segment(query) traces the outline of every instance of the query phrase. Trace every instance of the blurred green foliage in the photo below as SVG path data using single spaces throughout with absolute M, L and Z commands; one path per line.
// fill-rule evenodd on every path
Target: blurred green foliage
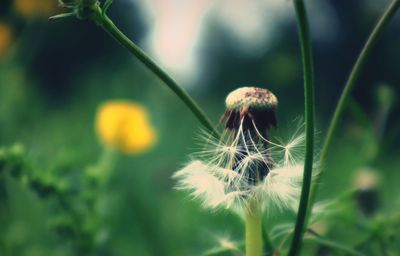
M 0 255 L 26 255 L 30 256 L 55 255 L 198 255 L 207 252 L 217 252 L 209 255 L 238 255 L 220 246 L 221 238 L 230 238 L 235 241 L 242 241 L 242 220 L 233 213 L 222 211 L 210 213 L 191 201 L 185 193 L 175 191 L 171 175 L 188 159 L 187 155 L 199 148 L 196 138 L 199 128 L 197 121 L 155 77 L 108 36 L 88 22 L 72 20 L 47 21 L 42 13 L 30 16 L 18 11 L 11 0 L 0 2 L 1 22 L 11 30 L 10 43 L 0 56 L 0 230 Z M 368 255 L 398 255 L 400 240 L 398 232 L 400 225 L 399 149 L 398 145 L 400 124 L 396 114 L 399 109 L 396 98 L 399 92 L 400 75 L 397 70 L 400 54 L 399 47 L 398 20 L 395 28 L 391 27 L 378 45 L 362 78 L 336 140 L 328 163 L 322 163 L 327 169 L 321 188 L 320 199 L 333 203 L 315 225 L 324 228 L 316 231 L 320 236 Z M 192 87 L 191 92 L 215 121 L 223 111 L 224 94 L 244 83 L 268 87 L 280 97 L 279 121 L 279 133 L 284 134 L 290 130 L 291 120 L 301 115 L 302 103 L 301 72 L 294 23 L 285 27 L 279 41 L 261 56 L 252 57 L 235 54 L 233 44 L 210 44 L 211 61 L 216 61 L 223 68 Z M 363 0 L 350 3 L 332 3 L 338 11 L 342 29 L 338 38 L 333 44 L 316 43 L 317 85 L 317 118 L 321 132 L 317 136 L 323 141 L 323 132 L 347 72 L 375 17 L 363 10 Z M 139 102 L 147 107 L 160 139 L 152 151 L 133 156 L 120 155 L 103 149 L 95 136 L 94 119 L 98 104 L 110 99 L 125 99 Z M 135 41 L 141 39 L 146 29 L 133 2 L 115 1 L 111 14 Z M 371 213 L 365 214 L 359 204 L 358 190 L 354 182 L 358 172 L 365 167 L 373 168 L 381 180 L 368 199 L 377 201 L 377 208 Z M 286 245 L 281 236 L 274 236 L 274 230 L 282 230 L 284 235 L 288 234 L 294 219 L 293 213 L 276 212 L 267 217 L 265 228 L 270 232 L 275 246 Z M 323 245 L 309 233 L 310 238 L 305 247 L 304 255 L 349 255 L 332 246 Z M 229 39 L 220 36 L 220 28 L 214 28 L 214 37 L 227 43 Z M 112 153 L 112 163 L 105 169 L 101 162 Z M 89 175 L 94 168 L 98 174 L 110 172 L 106 177 Z

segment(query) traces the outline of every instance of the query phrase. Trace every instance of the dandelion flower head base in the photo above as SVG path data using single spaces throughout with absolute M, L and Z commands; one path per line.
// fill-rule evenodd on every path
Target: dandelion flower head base
M 277 123 L 275 113 L 278 103 L 278 101 L 275 95 L 267 89 L 252 87 L 242 87 L 230 93 L 226 99 L 226 110 L 221 120 L 226 123 L 226 129 L 237 130 L 243 119 L 243 128 L 252 130 L 253 122 L 257 126 L 260 131 L 265 132 L 272 127 L 276 127 Z
M 217 141 L 212 135 L 204 138 L 205 146 L 204 150 L 196 154 L 194 160 L 181 170 L 176 173 L 174 177 L 178 179 L 178 189 L 190 190 L 193 197 L 200 199 L 206 208 L 235 207 L 242 209 L 247 209 L 250 202 L 256 200 L 265 206 L 273 204 L 279 208 L 288 207 L 297 199 L 300 192 L 303 166 L 290 151 L 295 150 L 303 146 L 303 139 L 293 138 L 286 146 L 270 141 L 268 137 L 269 128 L 276 126 L 275 112 L 277 105 L 277 99 L 269 90 L 251 87 L 245 87 L 236 90 L 229 94 L 226 100 L 227 109 L 221 120 L 225 123 L 225 129 L 222 138 Z

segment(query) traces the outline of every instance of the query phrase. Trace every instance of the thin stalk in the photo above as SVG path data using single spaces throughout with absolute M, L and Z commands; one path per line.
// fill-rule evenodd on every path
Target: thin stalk
M 246 227 L 245 240 L 245 244 L 246 256 L 263 256 L 263 239 L 262 228 L 263 230 L 262 223 L 262 214 L 260 204 L 257 202 L 251 202 L 248 210 L 246 213 L 246 221 L 245 223 Z
M 159 66 L 141 49 L 134 43 L 122 32 L 118 28 L 113 22 L 102 10 L 100 6 L 96 4 L 92 8 L 92 15 L 89 15 L 91 19 L 102 28 L 137 58 L 150 70 L 181 99 L 184 103 L 192 112 L 197 118 L 204 127 L 208 130 L 215 136 L 219 137 L 219 134 L 210 120 L 199 106 L 194 100 L 182 87 L 178 85 L 176 81 L 172 78 Z
M 337 105 L 333 116 L 330 123 L 328 130 L 321 152 L 320 159 L 321 164 L 326 162 L 329 151 L 334 135 L 338 127 L 340 120 L 349 101 L 351 93 L 356 83 L 361 71 L 365 64 L 367 59 L 370 54 L 373 47 L 376 43 L 383 30 L 392 18 L 400 6 L 400 0 L 393 0 L 384 13 L 372 31 L 360 53 L 354 65 L 346 83 Z M 310 206 L 311 207 L 316 195 L 321 178 L 324 170 L 322 169 L 320 174 L 313 185 L 311 193 Z
M 299 254 L 301 247 L 301 242 L 304 232 L 304 228 L 306 225 L 309 196 L 311 185 L 313 164 L 314 146 L 314 126 L 315 108 L 314 89 L 313 66 L 312 52 L 309 31 L 308 21 L 305 6 L 302 0 L 294 0 L 294 4 L 301 49 L 302 61 L 304 76 L 305 117 L 306 141 L 306 147 L 303 180 L 301 195 L 293 237 L 289 252 L 289 256 L 294 256 Z

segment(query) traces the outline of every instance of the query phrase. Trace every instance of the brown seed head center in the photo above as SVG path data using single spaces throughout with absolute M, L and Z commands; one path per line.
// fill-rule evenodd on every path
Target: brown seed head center
M 247 109 L 251 107 L 257 109 L 274 109 L 277 107 L 278 101 L 276 97 L 273 93 L 266 89 L 254 87 L 243 87 L 238 89 L 237 89 L 232 92 L 227 96 L 226 101 L 226 106 L 228 110 Z

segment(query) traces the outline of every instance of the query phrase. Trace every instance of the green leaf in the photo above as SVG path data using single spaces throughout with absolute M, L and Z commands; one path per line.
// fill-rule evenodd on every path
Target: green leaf
M 108 9 L 111 5 L 113 2 L 113 0 L 106 0 L 103 6 L 102 14 L 105 15 Z
M 70 13 L 64 13 L 56 15 L 49 17 L 49 20 L 51 20 L 63 18 L 74 16 L 77 15 L 73 12 L 68 12 Z

